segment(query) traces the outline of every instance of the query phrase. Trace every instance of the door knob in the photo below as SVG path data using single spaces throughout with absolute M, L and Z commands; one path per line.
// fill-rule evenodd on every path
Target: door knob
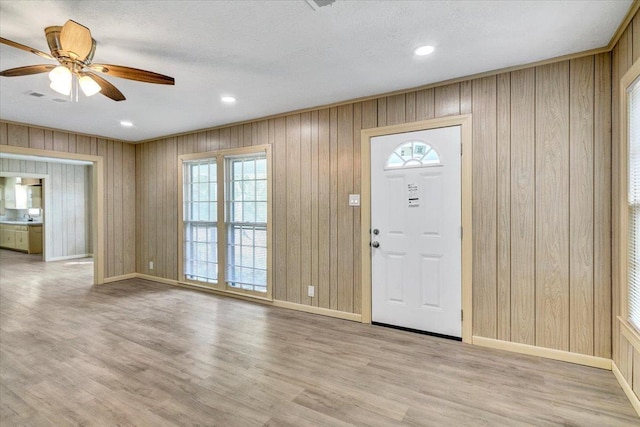
M 375 248 L 379 248 L 380 245 L 378 241 L 373 241 L 371 244 L 372 247 Z

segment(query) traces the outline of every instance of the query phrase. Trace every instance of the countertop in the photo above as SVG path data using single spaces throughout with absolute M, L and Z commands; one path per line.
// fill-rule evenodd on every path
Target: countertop
M 0 220 L 0 224 L 19 225 L 42 225 L 42 221 L 36 221 L 16 220 Z

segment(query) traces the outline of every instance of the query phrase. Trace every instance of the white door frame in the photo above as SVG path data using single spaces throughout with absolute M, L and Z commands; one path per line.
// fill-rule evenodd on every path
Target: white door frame
M 459 115 L 403 124 L 361 130 L 361 245 L 362 309 L 362 323 L 371 323 L 371 304 L 372 296 L 370 235 L 371 221 L 371 169 L 370 146 L 372 137 L 454 126 L 461 126 L 462 155 L 461 162 L 461 197 L 463 237 L 461 242 L 462 274 L 462 308 L 463 312 L 462 325 L 462 340 L 466 343 L 472 343 L 472 322 L 473 318 L 472 305 L 472 160 L 472 115 Z
M 105 258 L 104 243 L 104 158 L 101 156 L 63 152 L 59 152 L 46 150 L 4 145 L 0 145 L 0 152 L 12 154 L 63 159 L 88 161 L 93 163 L 92 172 L 92 208 L 94 275 L 93 279 L 95 284 L 104 284 L 104 262 Z M 27 175 L 20 173 L 21 176 Z

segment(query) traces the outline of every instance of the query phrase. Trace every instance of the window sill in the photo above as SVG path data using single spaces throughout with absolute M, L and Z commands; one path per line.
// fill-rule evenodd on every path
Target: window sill
M 637 352 L 640 352 L 640 334 L 632 324 L 626 320 L 619 316 L 618 316 L 621 332 L 625 337 L 633 346 Z

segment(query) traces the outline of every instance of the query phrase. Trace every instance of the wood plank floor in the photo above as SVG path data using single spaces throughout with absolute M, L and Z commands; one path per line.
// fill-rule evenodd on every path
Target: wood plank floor
M 95 425 L 344 426 L 348 425 L 519 426 L 621 426 L 640 425 L 639 421 L 611 372 L 603 370 L 467 345 L 457 342 L 271 307 L 136 279 L 91 287 L 91 263 L 73 262 L 42 263 L 27 255 L 0 250 L 0 425 Z

